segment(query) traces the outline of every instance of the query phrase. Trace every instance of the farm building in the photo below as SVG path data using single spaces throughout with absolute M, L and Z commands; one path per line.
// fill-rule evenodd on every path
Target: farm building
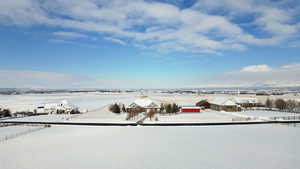
M 219 111 L 235 112 L 240 111 L 241 111 L 241 110 L 240 106 L 230 99 L 228 98 L 217 98 L 215 99 L 211 101 L 210 100 L 211 108 L 211 109 Z
M 180 108 L 180 112 L 183 113 L 200 113 L 201 110 L 200 107 L 190 106 L 184 106 Z
M 242 107 L 246 107 L 244 108 L 251 107 L 256 107 L 260 106 L 260 103 L 257 98 L 249 97 L 236 97 L 231 99 L 233 100 L 231 101 L 235 101 L 234 102 Z
M 211 105 L 210 104 L 208 100 L 202 100 L 198 102 L 197 101 L 196 106 L 206 109 L 209 109 Z
M 70 113 L 74 111 L 75 112 L 79 112 L 79 108 L 75 105 L 70 103 L 66 100 L 64 100 L 60 102 L 62 103 L 50 103 L 42 105 L 37 106 L 35 110 L 36 113 L 39 114 L 44 114 L 42 113 L 51 114 L 55 114 Z
M 151 99 L 145 96 L 142 96 L 137 99 L 127 107 L 127 112 L 148 112 L 153 111 L 158 112 L 158 111 L 160 108 L 159 104 L 154 101 Z

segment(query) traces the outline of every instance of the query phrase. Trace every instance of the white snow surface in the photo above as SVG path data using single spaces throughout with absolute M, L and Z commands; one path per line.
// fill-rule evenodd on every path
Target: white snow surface
M 236 114 L 238 114 L 250 116 L 255 117 L 278 117 L 295 116 L 300 116 L 300 114 L 298 113 L 292 113 L 276 111 L 271 111 L 255 110 L 247 110 L 249 111 L 236 112 Z
M 299 164 L 300 148 L 299 144 L 300 136 L 299 132 L 300 128 L 277 125 L 253 125 L 249 126 L 187 127 L 94 127 L 72 126 L 54 126 L 0 143 L 0 169 L 65 169 L 69 168 L 84 169 L 97 169 L 101 168 L 106 169 L 122 169 L 126 168 L 135 169 L 255 169 L 295 169 L 299 168 Z
M 232 120 L 232 118 L 236 117 L 236 116 L 229 114 L 224 114 L 217 112 L 212 111 L 210 112 L 192 113 L 180 113 L 172 115 L 171 114 L 163 115 L 157 115 L 158 121 L 155 121 L 155 117 L 151 119 L 153 120 L 147 119 L 143 122 L 148 123 L 156 123 L 154 122 L 163 123 L 161 122 L 168 123 L 174 123 L 181 122 L 185 123 L 192 122 L 231 122 Z
M 121 113 L 119 114 L 113 113 L 108 110 L 108 106 L 105 106 L 101 108 L 93 111 L 78 115 L 79 116 L 70 119 L 69 122 L 82 122 L 101 123 L 112 123 L 110 122 L 119 123 L 130 123 L 133 121 L 126 121 L 126 118 L 127 114 L 125 113 Z
M 61 122 L 67 120 L 71 117 L 72 117 L 72 115 L 66 114 L 49 114 L 47 115 L 30 116 L 29 116 L 17 118 L 13 118 L 4 120 L 2 121 L 18 121 L 35 122 L 35 121 L 42 122 Z
M 0 141 L 4 139 L 5 137 L 9 137 L 17 135 L 18 133 L 22 133 L 30 130 L 35 129 L 38 127 L 36 126 L 30 126 L 19 125 L 15 126 L 10 126 L 4 127 L 0 127 Z

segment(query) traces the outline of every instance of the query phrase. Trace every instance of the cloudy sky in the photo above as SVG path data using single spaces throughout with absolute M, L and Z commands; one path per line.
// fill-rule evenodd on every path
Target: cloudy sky
M 296 0 L 172 0 L 36 0 L 10 0 L 0 2 L 0 87 L 61 88 L 159 88 L 214 87 L 289 86 L 300 86 L 300 1 Z

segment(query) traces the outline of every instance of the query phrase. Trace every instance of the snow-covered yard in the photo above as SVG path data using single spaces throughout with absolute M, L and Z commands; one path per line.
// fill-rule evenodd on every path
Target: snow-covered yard
M 249 117 L 254 120 L 254 119 L 257 120 L 300 120 L 300 114 L 294 113 L 283 112 L 275 111 L 257 110 L 247 110 L 249 111 L 235 112 L 225 112 L 236 116 L 247 117 Z
M 64 169 L 68 168 L 85 169 L 96 169 L 100 168 L 111 169 L 127 168 L 136 169 L 200 169 L 211 169 L 215 168 L 222 169 L 230 169 L 234 168 L 243 169 L 295 169 L 299 168 L 299 163 L 300 149 L 299 142 L 300 138 L 299 131 L 300 128 L 277 125 L 254 125 L 250 126 L 230 126 L 208 127 L 96 127 L 62 126 L 55 126 L 0 143 L 0 169 Z
M 35 122 L 61 122 L 67 120 L 71 117 L 72 117 L 72 115 L 66 114 L 49 114 L 47 115 L 30 116 L 29 116 L 17 118 L 13 118 L 4 120 L 1 121 L 18 121 Z M 73 116 L 75 116 L 74 114 Z
M 256 117 L 278 117 L 293 116 L 300 116 L 300 114 L 292 113 L 285 112 L 275 111 L 265 111 L 257 110 L 253 110 L 251 111 L 245 111 L 239 112 L 240 114 L 245 115 Z
M 153 120 L 147 119 L 146 118 L 145 123 L 153 123 L 157 122 L 162 123 L 160 122 L 169 123 L 184 122 L 182 123 L 189 122 L 229 122 L 236 116 L 228 114 L 224 114 L 217 112 L 202 112 L 200 113 L 181 113 L 170 115 L 158 115 L 155 117 L 151 119 Z M 155 121 L 155 118 L 159 119 L 157 120 L 159 121 Z
M 73 118 L 70 119 L 69 122 L 83 122 L 100 123 L 107 123 L 105 122 L 112 123 L 128 123 L 133 121 L 126 121 L 126 117 L 127 115 L 126 113 L 116 114 L 108 111 L 106 105 L 106 107 L 93 111 L 78 115 L 77 117 Z

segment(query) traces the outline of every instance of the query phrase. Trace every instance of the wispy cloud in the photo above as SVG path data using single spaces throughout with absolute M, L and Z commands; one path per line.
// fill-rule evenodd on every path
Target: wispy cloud
M 105 37 L 102 39 L 109 41 L 120 44 L 124 46 L 128 45 L 127 44 L 126 42 L 116 38 L 109 37 Z
M 241 69 L 241 72 L 262 72 L 271 71 L 271 67 L 265 64 L 261 64 L 263 65 L 255 65 L 247 66 Z
M 72 41 L 65 39 L 49 39 L 48 42 L 55 44 L 66 44 L 79 46 L 84 47 L 95 48 L 99 47 L 97 45 L 88 43 L 84 43 L 80 42 Z
M 89 37 L 85 35 L 80 33 L 74 32 L 65 32 L 59 31 L 61 32 L 53 32 L 52 34 L 55 36 L 62 38 L 73 39 L 82 38 L 86 38 Z

